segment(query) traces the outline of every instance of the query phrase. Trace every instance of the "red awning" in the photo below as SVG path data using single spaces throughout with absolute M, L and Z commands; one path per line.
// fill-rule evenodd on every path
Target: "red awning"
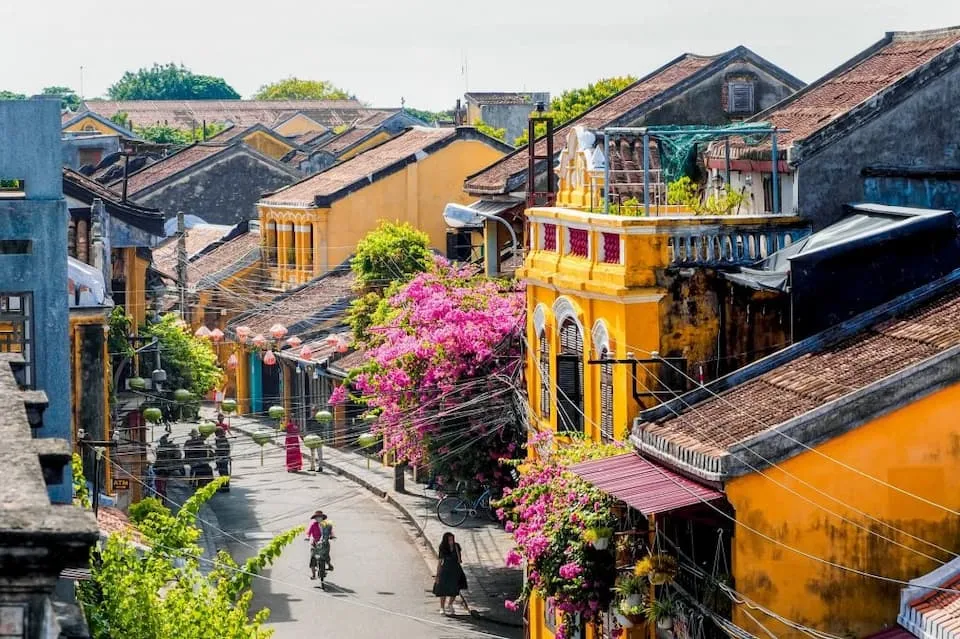
M 646 515 L 651 515 L 670 511 L 702 502 L 723 498 L 723 493 L 686 478 L 633 453 L 629 453 L 608 458 L 581 463 L 569 468 L 572 472 L 606 493 L 617 498 Z

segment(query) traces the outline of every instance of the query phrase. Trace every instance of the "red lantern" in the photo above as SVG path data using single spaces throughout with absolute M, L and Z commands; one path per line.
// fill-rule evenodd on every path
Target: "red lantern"
M 203 325 L 195 331 L 194 336 L 200 338 L 207 338 L 211 337 L 211 331 L 207 327 Z
M 277 360 L 275 355 L 272 350 L 268 350 L 264 353 L 263 360 L 264 364 L 268 366 L 272 366 L 276 364 Z
M 270 327 L 269 332 L 272 337 L 277 340 L 282 339 L 287 333 L 287 328 L 281 324 L 277 323 Z
M 307 360 L 311 360 L 313 353 L 312 348 L 308 345 L 304 345 L 300 350 L 299 354 L 301 359 Z
M 286 340 L 286 344 L 292 348 L 297 348 L 302 344 L 302 340 L 296 336 L 292 336 Z
M 229 370 L 234 370 L 238 367 L 239 359 L 235 353 L 231 354 L 227 361 L 227 366 Z
M 245 326 L 240 326 L 236 328 L 236 332 L 238 339 L 240 343 L 245 343 L 249 337 L 252 331 L 249 327 Z
M 224 338 L 224 334 L 219 328 L 215 328 L 210 331 L 209 335 L 212 340 L 216 343 L 220 343 Z
M 266 339 L 263 335 L 257 334 L 251 340 L 253 345 L 258 348 L 263 347 L 266 343 Z

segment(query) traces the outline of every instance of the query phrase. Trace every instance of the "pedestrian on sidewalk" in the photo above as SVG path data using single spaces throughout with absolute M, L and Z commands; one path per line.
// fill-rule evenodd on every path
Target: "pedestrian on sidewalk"
M 230 435 L 230 426 L 227 422 L 223 413 L 218 412 L 217 417 L 216 428 L 222 430 L 226 435 Z
M 302 470 L 302 455 L 300 447 L 300 437 L 299 430 L 291 419 L 286 426 L 285 446 L 286 450 L 286 468 L 288 472 L 296 472 Z
M 466 577 L 462 567 L 462 551 L 460 546 L 456 541 L 453 533 L 447 532 L 443 536 L 439 546 L 437 567 L 433 589 L 433 594 L 440 598 L 440 613 L 451 615 L 455 613 L 453 604 L 458 596 L 467 612 L 473 614 L 461 591 L 468 589 Z

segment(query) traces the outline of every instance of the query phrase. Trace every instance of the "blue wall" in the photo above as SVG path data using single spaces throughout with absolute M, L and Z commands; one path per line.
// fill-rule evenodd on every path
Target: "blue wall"
M 33 294 L 33 361 L 36 389 L 45 391 L 49 402 L 39 436 L 72 441 L 67 280 L 67 208 L 62 193 L 60 121 L 59 99 L 36 99 L 0 102 L 0 179 L 25 179 L 26 198 L 17 200 L 0 199 L 0 240 L 32 239 L 31 254 L 0 254 L 0 292 Z M 72 498 L 70 471 L 67 465 L 61 485 L 50 485 L 50 497 L 54 502 L 69 503 Z
M 869 177 L 864 179 L 864 201 L 891 205 L 960 211 L 960 181 L 898 177 Z

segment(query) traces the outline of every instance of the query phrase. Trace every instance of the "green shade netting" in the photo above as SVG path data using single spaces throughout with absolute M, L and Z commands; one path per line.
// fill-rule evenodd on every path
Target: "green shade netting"
M 663 180 L 667 185 L 686 175 L 691 175 L 695 172 L 697 146 L 702 143 L 735 136 L 744 143 L 750 146 L 758 145 L 771 136 L 767 134 L 738 134 L 738 131 L 770 127 L 769 123 L 759 122 L 739 123 L 720 127 L 690 126 L 656 126 L 647 128 L 648 134 L 657 141 Z

